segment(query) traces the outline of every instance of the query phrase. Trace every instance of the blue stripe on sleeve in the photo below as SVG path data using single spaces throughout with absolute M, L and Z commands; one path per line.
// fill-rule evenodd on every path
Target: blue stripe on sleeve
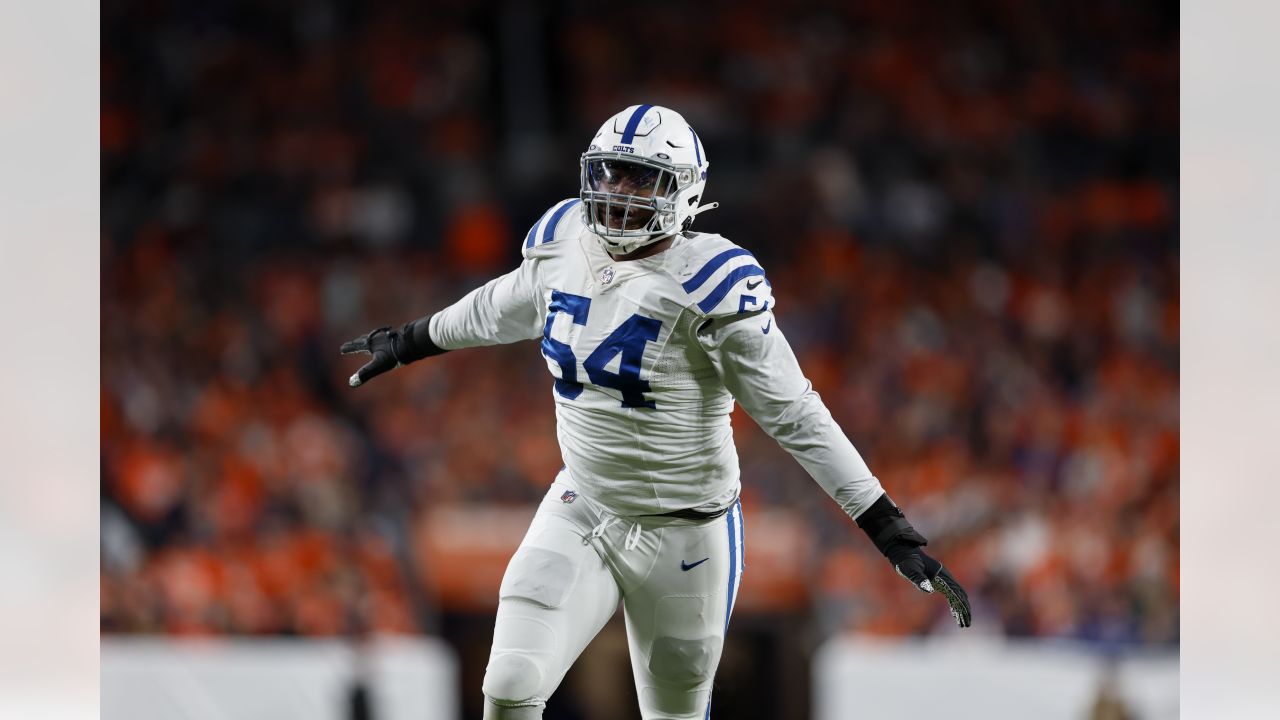
M 553 239 L 556 228 L 559 222 L 569 209 L 581 202 L 578 198 L 565 203 L 551 215 L 550 219 L 546 223 L 544 230 L 543 230 L 541 243 L 545 243 L 549 242 Z
M 632 144 L 638 126 L 646 112 L 653 107 L 651 104 L 645 104 L 640 106 L 634 111 L 625 128 L 621 140 L 621 144 Z
M 750 256 L 749 251 L 741 248 L 733 248 L 722 252 L 712 258 L 689 280 L 681 284 L 685 292 L 693 292 L 704 284 L 712 274 L 730 260 L 740 256 Z
M 761 267 L 752 265 L 738 268 L 729 273 L 698 305 L 699 309 L 703 312 L 708 312 L 715 308 L 724 298 L 735 284 L 745 278 L 753 276 L 764 276 L 765 272 Z
M 534 245 L 542 227 L 544 227 L 549 215 L 552 213 L 552 209 L 548 209 L 531 228 L 525 242 L 525 249 L 531 249 Z

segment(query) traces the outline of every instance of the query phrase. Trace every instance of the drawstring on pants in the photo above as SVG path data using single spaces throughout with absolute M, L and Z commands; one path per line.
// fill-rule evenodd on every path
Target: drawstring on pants
M 618 519 L 616 516 L 608 516 L 593 528 L 590 534 L 583 537 L 583 544 L 587 545 L 593 540 L 603 537 L 608 528 Z M 625 539 L 623 546 L 625 550 L 631 550 L 638 546 L 642 529 L 640 523 L 633 523 Z
M 624 549 L 629 551 L 635 548 L 639 543 L 641 531 L 641 525 L 638 523 L 634 523 L 628 533 L 624 545 Z
M 607 529 L 617 518 L 612 516 L 608 516 L 598 524 L 594 528 L 589 534 L 583 537 L 583 545 L 590 544 L 591 541 L 602 537 Z

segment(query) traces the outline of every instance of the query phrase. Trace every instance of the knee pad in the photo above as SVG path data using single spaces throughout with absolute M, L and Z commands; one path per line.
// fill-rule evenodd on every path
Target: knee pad
M 699 690 L 676 690 L 669 688 L 645 687 L 639 689 L 639 699 L 641 714 L 644 719 L 655 718 L 675 720 L 704 720 L 711 696 L 710 688 Z
M 576 570 L 572 560 L 562 553 L 538 547 L 526 547 L 520 549 L 513 558 L 503 579 L 500 589 L 500 599 L 514 598 L 527 601 L 548 609 L 558 608 L 569 595 L 576 578 Z
M 537 662 L 527 655 L 516 652 L 502 652 L 494 655 L 489 662 L 482 685 L 482 691 L 492 704 L 499 707 L 542 706 L 544 701 L 536 697 L 543 680 L 543 671 Z
M 673 687 L 692 689 L 709 679 L 716 666 L 716 652 L 719 642 L 718 638 L 683 639 L 671 637 L 659 637 L 654 641 L 648 667 L 651 674 L 657 679 Z
M 648 666 L 654 685 L 638 688 L 640 702 L 647 718 L 651 712 L 664 717 L 694 717 L 701 718 L 710 696 L 712 676 L 718 663 L 719 638 L 684 639 L 665 636 L 656 639 L 653 644 Z
M 486 698 L 484 709 L 483 720 L 542 720 L 544 706 L 540 703 L 536 705 L 509 706 L 499 705 L 493 702 L 492 699 Z

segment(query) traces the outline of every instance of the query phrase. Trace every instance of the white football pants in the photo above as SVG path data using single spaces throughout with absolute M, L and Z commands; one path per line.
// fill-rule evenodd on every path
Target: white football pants
M 666 517 L 618 517 L 577 493 L 572 479 L 562 470 L 541 503 L 526 536 L 508 566 L 502 582 L 492 649 L 483 684 L 486 720 L 538 720 L 543 707 L 577 657 L 623 603 L 632 665 L 642 717 L 646 720 L 709 718 L 712 684 L 744 565 L 741 504 L 736 502 L 724 516 L 709 520 L 689 520 Z

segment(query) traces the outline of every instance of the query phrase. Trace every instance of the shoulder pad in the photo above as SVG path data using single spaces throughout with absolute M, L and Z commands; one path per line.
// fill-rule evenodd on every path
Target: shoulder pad
M 770 284 L 762 267 L 750 252 L 718 235 L 699 235 L 691 240 L 691 253 L 683 268 L 677 272 L 677 280 L 698 312 L 707 317 L 721 317 L 766 311 L 775 307 Z
M 560 237 L 565 236 L 565 231 L 578 224 L 577 219 L 581 201 L 577 198 L 570 198 L 559 202 L 546 211 L 536 223 L 530 228 L 522 246 L 522 257 L 530 258 L 540 247 L 554 242 Z

